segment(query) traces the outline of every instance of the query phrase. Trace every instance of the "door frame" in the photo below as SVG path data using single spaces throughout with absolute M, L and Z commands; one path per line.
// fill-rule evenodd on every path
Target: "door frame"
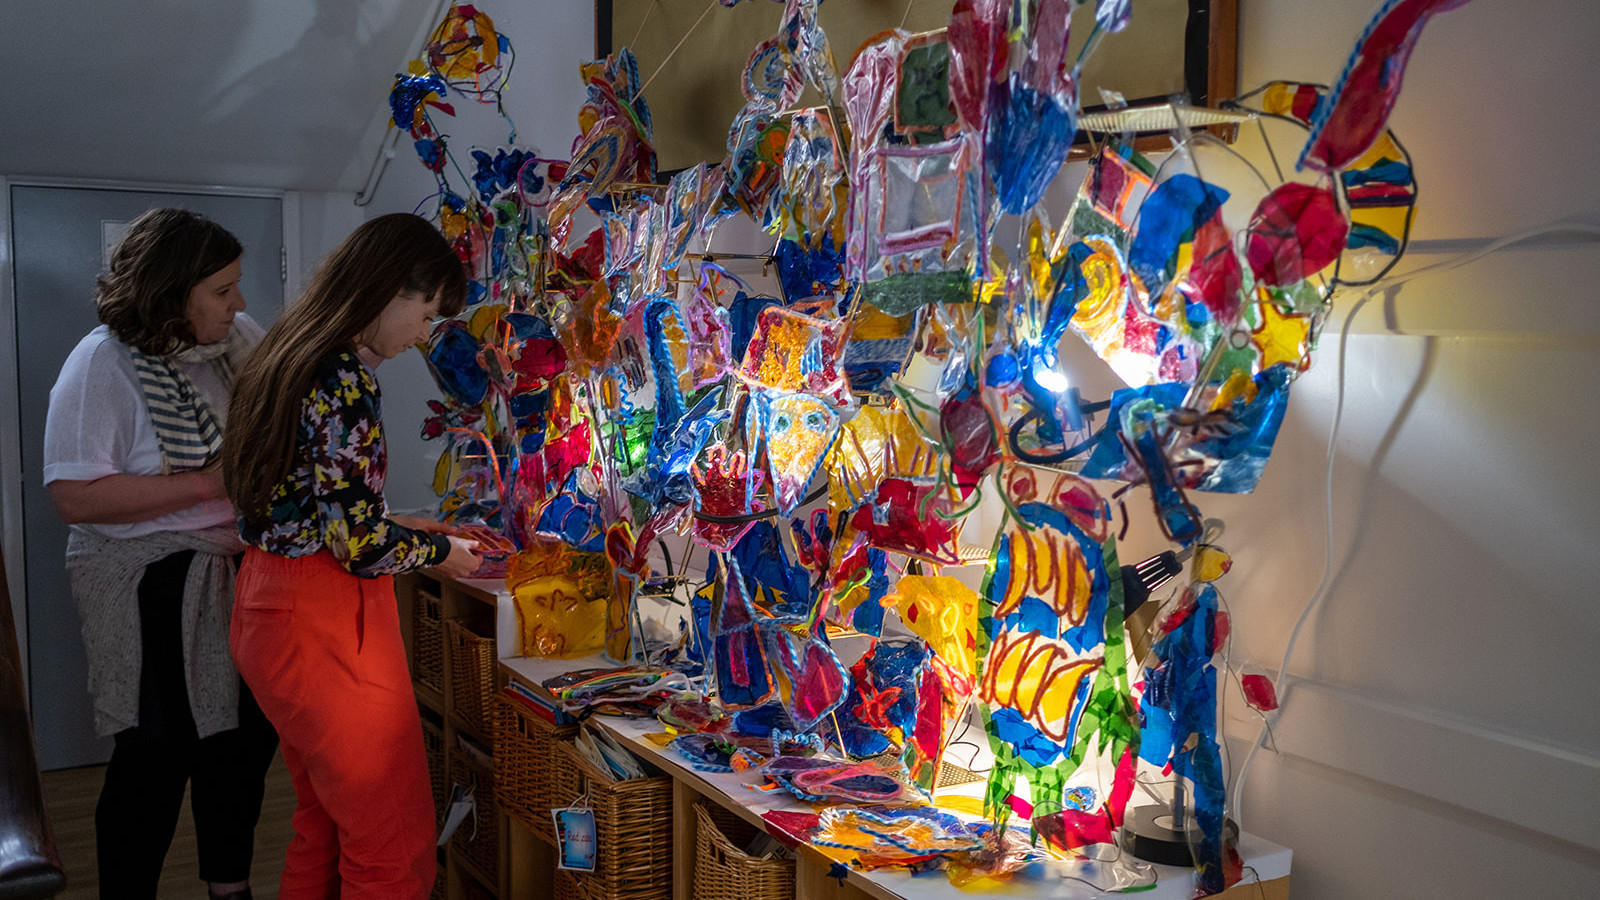
M 0 551 L 4 551 L 5 569 L 18 640 L 24 696 L 28 698 L 30 673 L 22 492 L 22 439 L 20 417 L 20 375 L 17 344 L 12 186 L 148 192 L 278 199 L 281 204 L 283 263 L 287 275 L 282 281 L 286 307 L 296 291 L 300 266 L 300 193 L 289 190 L 72 178 L 21 177 L 0 175 L 0 194 L 4 197 L 0 218 Z

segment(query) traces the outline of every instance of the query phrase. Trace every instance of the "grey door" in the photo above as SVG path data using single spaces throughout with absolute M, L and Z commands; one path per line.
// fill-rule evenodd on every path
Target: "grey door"
M 103 247 L 117 238 L 123 225 L 151 207 L 176 206 L 198 211 L 232 231 L 244 245 L 242 286 L 248 313 L 265 327 L 276 318 L 283 305 L 281 198 L 273 198 L 14 185 L 11 190 L 21 451 L 26 613 L 30 696 L 41 770 L 100 763 L 110 757 L 111 741 L 95 736 L 79 622 L 64 570 L 66 528 L 54 510 L 41 480 L 43 431 L 50 392 L 63 361 L 79 339 L 98 324 L 93 304 L 96 276 L 102 269 Z

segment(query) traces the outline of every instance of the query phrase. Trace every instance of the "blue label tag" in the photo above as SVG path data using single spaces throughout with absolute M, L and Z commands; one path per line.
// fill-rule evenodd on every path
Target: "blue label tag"
M 558 865 L 560 869 L 593 872 L 596 866 L 597 848 L 597 834 L 593 810 L 564 808 L 552 810 L 557 840 L 558 856 Z

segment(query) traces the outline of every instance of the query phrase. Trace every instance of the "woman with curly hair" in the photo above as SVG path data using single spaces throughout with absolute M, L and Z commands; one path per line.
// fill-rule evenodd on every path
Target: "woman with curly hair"
M 192 211 L 159 207 L 133 220 L 98 282 L 97 313 L 102 324 L 82 339 L 68 357 L 50 394 L 44 442 L 43 478 L 55 507 L 68 524 L 67 571 L 81 617 L 97 731 L 115 739 L 95 817 L 101 898 L 154 898 L 188 785 L 201 873 L 212 896 L 245 900 L 266 771 L 277 739 L 234 667 L 226 644 L 236 557 L 242 550 L 218 465 L 234 372 L 263 332 L 242 310 L 240 244 L 225 228 Z

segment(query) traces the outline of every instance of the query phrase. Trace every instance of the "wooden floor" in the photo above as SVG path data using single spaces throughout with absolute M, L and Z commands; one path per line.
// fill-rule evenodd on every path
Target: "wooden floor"
M 67 890 L 58 896 L 64 900 L 94 900 L 98 895 L 94 831 L 94 810 L 104 777 L 103 765 L 46 772 L 42 776 L 45 800 L 67 877 Z M 251 881 L 255 900 L 276 900 L 285 851 L 292 835 L 291 817 L 295 805 L 292 784 L 279 754 L 268 773 L 262 815 L 256 833 L 255 853 Z M 204 900 L 207 888 L 199 879 L 193 824 L 186 797 L 173 843 L 166 860 L 158 896 L 163 900 Z

